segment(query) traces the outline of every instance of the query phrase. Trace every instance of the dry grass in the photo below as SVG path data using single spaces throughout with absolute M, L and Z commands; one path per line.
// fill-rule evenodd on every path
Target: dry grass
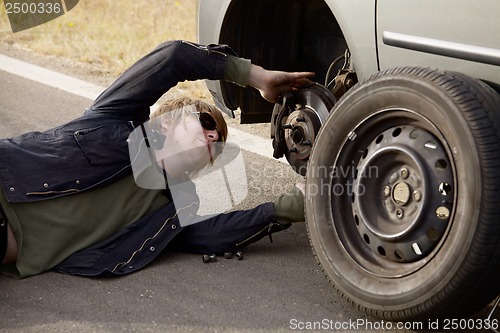
M 45 24 L 17 33 L 12 33 L 5 11 L 5 7 L 1 4 L 0 17 L 0 42 L 16 45 L 41 55 L 47 55 L 66 58 L 72 61 L 91 65 L 116 77 L 135 61 L 160 43 L 166 40 L 178 39 L 195 40 L 196 16 L 196 0 L 152 0 L 148 1 L 126 0 L 80 0 L 77 6 L 66 14 Z M 179 84 L 179 88 L 198 98 L 207 98 L 208 92 L 201 82 Z

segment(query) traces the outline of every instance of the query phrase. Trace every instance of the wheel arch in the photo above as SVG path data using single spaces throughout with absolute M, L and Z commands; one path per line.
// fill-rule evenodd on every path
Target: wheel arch
M 359 59 L 360 69 L 364 75 L 372 74 L 377 70 L 376 63 L 374 24 L 352 24 L 353 20 L 374 21 L 375 13 L 375 1 L 368 5 L 366 1 L 298 0 L 258 0 L 250 2 L 243 0 L 232 0 L 228 6 L 220 27 L 218 43 L 229 44 L 240 56 L 251 59 L 255 63 L 270 69 L 293 71 L 314 71 L 316 75 L 315 81 L 323 85 L 330 64 L 336 59 L 344 54 L 346 47 L 355 50 L 354 55 L 351 51 L 353 59 Z M 233 110 L 239 107 L 242 111 L 241 123 L 269 122 L 273 105 L 264 101 L 256 92 L 249 88 L 242 88 L 229 84 L 221 83 L 219 94 L 228 108 Z

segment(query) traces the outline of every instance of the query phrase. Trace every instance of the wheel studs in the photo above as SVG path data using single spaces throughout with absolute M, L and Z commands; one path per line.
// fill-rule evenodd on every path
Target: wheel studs
M 409 170 L 406 168 L 402 168 L 400 171 L 401 177 L 404 179 L 408 178 L 409 174 Z
M 385 186 L 383 190 L 383 193 L 385 197 L 389 197 L 389 196 L 391 192 L 391 190 L 389 186 Z

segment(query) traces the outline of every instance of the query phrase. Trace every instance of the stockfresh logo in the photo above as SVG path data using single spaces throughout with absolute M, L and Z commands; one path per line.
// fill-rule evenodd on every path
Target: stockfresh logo
M 33 0 L 29 1 L 9 0 L 4 0 L 5 9 L 10 22 L 11 28 L 14 33 L 34 27 L 43 24 L 63 15 L 72 9 L 78 4 L 79 0 Z

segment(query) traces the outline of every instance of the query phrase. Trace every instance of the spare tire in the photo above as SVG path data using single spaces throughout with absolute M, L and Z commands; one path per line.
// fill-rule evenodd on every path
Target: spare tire
M 484 83 L 461 74 L 418 67 L 402 67 L 380 72 L 354 87 L 336 104 L 319 133 L 311 154 L 306 176 L 306 215 L 310 241 L 318 261 L 336 289 L 369 315 L 392 321 L 398 320 L 464 317 L 486 306 L 500 291 L 500 116 L 500 95 Z

